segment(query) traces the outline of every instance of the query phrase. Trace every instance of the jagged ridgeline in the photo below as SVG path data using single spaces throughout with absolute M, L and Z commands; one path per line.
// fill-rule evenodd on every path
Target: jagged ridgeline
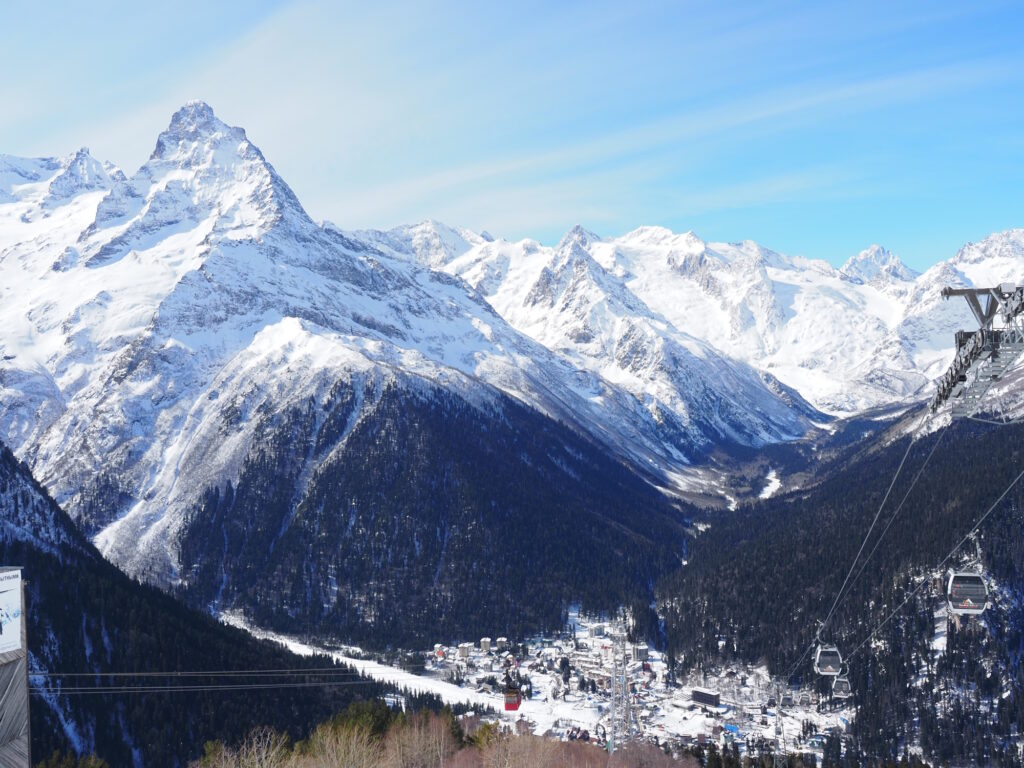
M 287 631 L 351 638 L 372 645 L 423 646 L 439 640 L 483 634 L 518 636 L 530 630 L 561 628 L 568 602 L 578 600 L 592 610 L 613 610 L 625 601 L 649 600 L 652 581 L 678 564 L 684 536 L 682 514 L 651 486 L 577 433 L 505 397 L 477 405 L 430 384 L 374 378 L 338 384 L 324 402 L 312 401 L 262 417 L 236 483 L 210 487 L 184 522 L 179 553 L 187 596 L 197 604 L 244 608 L 257 623 Z
M 383 643 L 419 642 L 436 633 L 514 632 L 556 625 L 569 599 L 607 608 L 634 594 L 678 561 L 683 537 L 678 511 L 644 482 L 668 486 L 715 454 L 802 436 L 821 415 L 786 386 L 667 326 L 585 251 L 593 238 L 575 231 L 536 287 L 532 312 L 592 348 L 580 356 L 516 327 L 460 276 L 424 267 L 413 255 L 314 221 L 243 129 L 224 124 L 207 104 L 192 101 L 174 114 L 146 163 L 129 177 L 81 152 L 67 159 L 0 158 L 5 242 L 0 281 L 11 288 L 0 308 L 0 434 L 106 556 L 126 573 L 166 589 L 182 588 L 207 611 L 236 605 L 275 627 Z
M 913 446 L 864 553 L 868 554 L 909 489 L 906 502 L 830 623 L 825 637 L 848 655 L 926 578 L 927 583 L 850 662 L 850 678 L 859 708 L 852 730 L 856 748 L 871 756 L 897 755 L 917 738 L 929 759 L 995 764 L 1017 753 L 1010 737 L 1024 726 L 1024 676 L 1020 652 L 1024 639 L 1024 487 L 1017 485 L 981 527 L 979 542 L 984 567 L 996 585 L 994 607 L 986 611 L 983 621 L 952 626 L 944 639 L 942 580 L 934 578 L 935 568 L 1024 468 L 1024 426 L 992 427 L 958 421 L 946 433 L 927 436 Z M 871 448 L 813 490 L 710 517 L 711 527 L 694 542 L 688 566 L 662 581 L 659 589 L 670 651 L 687 667 L 739 660 L 751 663 L 767 661 L 774 674 L 785 675 L 809 644 L 841 586 L 908 444 L 906 438 L 883 449 Z M 807 683 L 816 683 L 808 660 L 796 672 Z M 963 555 L 974 555 L 973 545 Z
M 57 678 L 33 674 L 32 685 L 50 689 L 46 694 L 31 696 L 32 757 L 41 761 L 57 751 L 97 754 L 114 767 L 141 763 L 150 766 L 182 765 L 201 754 L 205 739 L 236 742 L 258 725 L 272 724 L 298 738 L 312 724 L 346 708 L 353 701 L 382 695 L 390 688 L 371 682 L 330 687 L 287 687 L 324 677 L 256 677 L 251 675 L 189 678 L 162 675 L 140 678 L 109 678 L 103 672 L 121 672 L 331 668 L 327 660 L 302 658 L 219 623 L 155 589 L 137 583 L 106 562 L 8 450 L 0 444 L 0 562 L 23 566 L 27 587 L 28 633 L 33 673 L 97 673 L 93 676 L 59 678 L 62 689 L 101 684 L 144 685 L 275 685 L 272 689 L 222 690 L 105 694 L 56 693 Z M 343 675 L 346 682 L 360 680 L 356 675 Z M 343 672 L 330 672 L 339 681 Z

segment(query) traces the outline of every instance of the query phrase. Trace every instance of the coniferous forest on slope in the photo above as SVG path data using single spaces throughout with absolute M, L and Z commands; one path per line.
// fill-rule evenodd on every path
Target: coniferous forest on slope
M 323 658 L 300 658 L 271 643 L 256 640 L 243 631 L 226 626 L 154 588 L 138 584 L 104 560 L 33 480 L 73 546 L 53 552 L 10 535 L 0 536 L 0 562 L 22 565 L 26 582 L 29 648 L 37 664 L 50 672 L 96 673 L 85 677 L 33 678 L 33 685 L 67 688 L 99 684 L 150 685 L 182 684 L 173 674 L 155 674 L 140 678 L 107 678 L 103 672 L 138 672 L 326 669 L 326 674 L 265 676 L 191 677 L 188 684 L 270 685 L 262 689 L 146 693 L 33 695 L 31 702 L 32 752 L 37 759 L 79 749 L 97 754 L 112 766 L 132 765 L 137 755 L 147 766 L 176 766 L 198 757 L 207 738 L 235 743 L 257 726 L 269 725 L 300 739 L 312 725 L 346 708 L 352 702 L 380 697 L 392 688 L 366 680 Z M 11 502 L 16 520 L 21 508 L 39 501 L 22 490 L 29 470 L 0 445 L 0 496 Z M 347 684 L 289 688 L 326 679 Z M 439 706 L 433 699 L 413 697 L 413 706 Z
M 968 760 L 985 764 L 1019 764 L 1008 738 L 1024 726 L 1024 682 L 1020 653 L 1024 642 L 1024 483 L 1016 486 L 981 527 L 979 541 L 984 564 L 999 589 L 983 623 L 962 619 L 959 629 L 950 624 L 946 652 L 935 662 L 930 652 L 934 632 L 933 613 L 942 604 L 943 584 L 930 577 L 937 565 L 1024 468 L 1024 427 L 957 422 L 944 434 L 932 434 L 914 444 L 864 552 L 868 554 L 909 489 L 906 501 L 866 567 L 854 569 L 855 580 L 823 635 L 848 655 L 925 579 L 927 583 L 848 663 L 858 706 L 849 744 L 854 765 L 859 756 L 899 756 L 912 738 L 919 738 L 927 757 L 939 762 Z M 688 565 L 662 580 L 658 590 L 669 652 L 683 668 L 712 666 L 733 660 L 768 663 L 773 674 L 785 675 L 807 648 L 841 586 L 908 444 L 907 437 L 883 449 L 869 451 L 851 460 L 849 467 L 811 489 L 728 512 L 708 514 L 711 527 L 692 542 Z M 827 681 L 815 679 L 807 657 L 794 675 L 828 693 Z M 961 552 L 974 554 L 970 543 Z
M 236 484 L 211 489 L 186 523 L 180 551 L 188 598 L 197 606 L 242 607 L 261 626 L 352 640 L 368 646 L 428 647 L 434 642 L 482 635 L 520 637 L 532 631 L 561 629 L 569 602 L 581 602 L 584 610 L 609 611 L 624 603 L 650 603 L 655 580 L 679 565 L 685 533 L 684 513 L 641 478 L 571 430 L 503 397 L 500 413 L 487 413 L 449 393 L 430 389 L 426 394 L 385 384 L 379 393 L 338 390 L 330 403 L 294 411 L 279 423 L 262 422 Z M 371 415 L 362 417 L 340 443 L 338 436 L 350 419 L 354 402 L 373 402 Z M 300 468 L 310 453 L 327 455 L 309 478 L 302 478 Z M 316 430 L 318 406 L 327 411 Z

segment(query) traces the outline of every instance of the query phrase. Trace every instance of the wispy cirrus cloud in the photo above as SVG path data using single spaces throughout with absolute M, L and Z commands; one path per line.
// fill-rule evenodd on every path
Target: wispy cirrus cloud
M 1024 14 L 1012 5 L 982 7 L 943 1 L 897 7 L 871 0 L 849 7 L 798 1 L 725 4 L 585 3 L 479 6 L 394 2 L 381 5 L 267 1 L 255 16 L 246 5 L 217 4 L 215 17 L 180 56 L 173 38 L 185 25 L 132 28 L 147 21 L 144 9 L 122 22 L 120 46 L 90 44 L 101 38 L 87 15 L 78 14 L 82 30 L 40 64 L 0 83 L 0 96 L 12 104 L 0 117 L 0 147 L 6 151 L 67 152 L 82 144 L 131 171 L 145 159 L 173 110 L 188 98 L 204 98 L 228 122 L 244 126 L 314 215 L 347 227 L 388 226 L 426 215 L 503 234 L 552 240 L 574 222 L 623 231 L 644 222 L 699 229 L 721 238 L 754 237 L 836 258 L 858 240 L 914 243 L 915 232 L 944 228 L 952 243 L 965 232 L 1022 223 L 1008 218 L 1024 155 L 1016 135 L 1024 61 L 1013 26 Z M 855 200 L 856 218 L 834 203 Z

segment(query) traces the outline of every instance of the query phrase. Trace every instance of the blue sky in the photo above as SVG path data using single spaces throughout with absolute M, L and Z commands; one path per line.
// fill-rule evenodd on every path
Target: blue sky
M 82 145 L 132 172 L 144 161 L 175 108 L 192 97 L 207 100 L 223 120 L 244 127 L 314 215 L 348 228 L 385 227 L 430 217 L 515 239 L 528 236 L 551 243 L 576 222 L 606 236 L 655 223 L 715 240 L 753 239 L 783 252 L 838 262 L 876 241 L 919 269 L 952 255 L 962 243 L 1024 223 L 1024 9 L 1021 3 L 819 3 L 371 3 L 182 2 L 172 11 L 142 3 L 54 4 L 14 1 L 0 9 L 0 46 L 5 64 L 0 89 L 0 152 L 19 155 L 64 154 Z

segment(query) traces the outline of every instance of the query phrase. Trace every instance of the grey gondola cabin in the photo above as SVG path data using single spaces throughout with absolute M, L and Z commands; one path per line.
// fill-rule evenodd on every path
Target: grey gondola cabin
M 947 600 L 948 608 L 954 615 L 981 615 L 987 607 L 988 599 L 988 589 L 984 578 L 980 573 L 965 571 L 951 573 L 947 585 Z
M 827 676 L 839 676 L 842 666 L 842 658 L 837 647 L 833 645 L 819 645 L 816 650 L 814 658 L 814 669 L 817 674 Z
M 834 679 L 832 687 L 832 694 L 833 698 L 843 700 L 852 697 L 852 688 L 846 675 L 840 675 Z

